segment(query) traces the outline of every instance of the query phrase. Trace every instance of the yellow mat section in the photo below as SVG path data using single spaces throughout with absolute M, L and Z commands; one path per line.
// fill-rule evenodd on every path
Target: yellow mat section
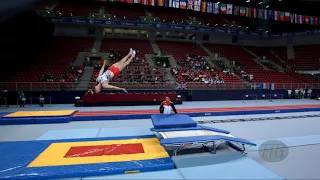
M 19 111 L 9 114 L 3 117 L 37 117 L 54 116 L 65 116 L 70 115 L 76 111 L 74 110 L 59 110 L 55 111 Z
M 116 140 L 95 141 L 85 142 L 79 142 L 57 143 L 53 143 L 45 150 L 32 162 L 27 166 L 30 167 L 56 166 L 70 165 L 101 163 L 130 161 L 147 160 L 154 159 L 170 157 L 167 152 L 160 144 L 158 138 L 146 138 L 144 139 L 138 139 Z M 145 153 L 135 154 L 109 155 L 105 156 L 80 157 L 64 158 L 64 157 L 71 147 L 82 146 L 95 146 L 102 145 L 125 144 L 132 144 L 135 143 L 141 143 Z

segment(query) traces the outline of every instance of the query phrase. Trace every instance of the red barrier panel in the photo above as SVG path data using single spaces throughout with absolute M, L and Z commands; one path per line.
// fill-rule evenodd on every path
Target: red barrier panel
M 124 94 L 110 93 L 106 94 L 102 93 L 103 94 L 95 94 L 91 95 L 89 94 L 85 94 L 82 98 L 83 102 L 95 103 L 108 102 L 142 102 L 159 101 L 163 101 L 167 95 L 173 101 L 177 100 L 177 94 L 175 93 L 130 93 Z

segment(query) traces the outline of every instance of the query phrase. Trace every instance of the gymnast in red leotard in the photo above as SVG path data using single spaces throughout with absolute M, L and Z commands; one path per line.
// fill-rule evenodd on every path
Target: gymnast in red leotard
M 129 65 L 131 61 L 132 61 L 136 54 L 136 51 L 131 48 L 129 53 L 123 58 L 118 62 L 110 66 L 106 72 L 104 72 L 105 67 L 106 65 L 106 61 L 104 61 L 104 63 L 99 72 L 99 74 L 96 80 L 95 91 L 96 93 L 100 93 L 102 89 L 110 89 L 121 90 L 125 92 L 127 92 L 126 89 L 115 86 L 109 84 L 109 81 L 114 77 L 115 77 L 119 76 L 121 71 L 128 65 Z

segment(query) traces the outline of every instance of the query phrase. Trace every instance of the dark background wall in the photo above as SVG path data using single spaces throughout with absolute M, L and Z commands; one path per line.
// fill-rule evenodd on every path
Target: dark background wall
M 282 93 L 284 98 L 288 98 L 286 90 L 277 90 L 273 91 L 265 90 L 192 90 L 192 101 L 211 101 L 234 100 L 242 100 L 245 95 L 250 95 L 254 94 L 259 95 L 259 99 L 261 99 L 262 94 L 278 94 L 278 99 Z M 45 97 L 51 97 L 52 101 L 52 104 L 70 104 L 74 103 L 75 96 L 83 97 L 81 96 L 86 92 L 82 91 L 52 91 L 40 92 L 34 91 L 28 92 L 24 91 L 26 97 L 39 97 L 40 93 Z M 16 104 L 17 92 L 8 92 L 8 104 Z M 187 90 L 176 90 L 177 94 L 182 96 L 183 101 L 187 100 Z M 171 92 L 175 90 L 168 91 L 162 90 L 142 90 L 140 91 L 128 91 L 131 92 Z M 313 93 L 320 93 L 320 90 L 313 90 Z M 248 97 L 252 100 L 256 97 Z

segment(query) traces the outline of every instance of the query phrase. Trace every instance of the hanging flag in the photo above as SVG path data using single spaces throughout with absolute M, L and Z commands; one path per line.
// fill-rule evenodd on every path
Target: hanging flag
M 319 18 L 316 16 L 314 16 L 314 25 L 318 25 L 319 24 L 318 21 L 319 23 Z
M 310 16 L 309 21 L 310 21 L 310 25 L 314 25 L 314 17 L 312 16 Z
M 263 10 L 263 15 L 264 19 L 268 20 L 268 15 L 269 17 L 268 12 L 270 11 L 266 10 Z
M 262 9 L 258 9 L 258 18 L 260 19 L 264 19 L 264 10 Z
M 252 8 L 251 7 L 250 12 L 251 17 L 256 18 L 257 18 L 257 9 L 256 8 Z
M 188 3 L 187 9 L 193 10 L 193 0 L 189 0 L 187 1 Z
M 227 14 L 233 14 L 233 5 L 231 4 L 227 4 Z
M 215 14 L 219 14 L 220 10 L 219 12 L 220 8 L 220 4 L 218 3 L 214 3 L 214 7 L 213 12 Z
M 304 16 L 303 15 L 299 15 L 299 24 L 304 24 Z
M 194 0 L 194 11 L 200 11 L 201 9 L 201 0 Z
M 207 8 L 206 10 L 207 6 L 207 2 L 203 1 L 201 3 L 201 12 L 207 12 Z
M 246 17 L 251 17 L 251 8 L 246 8 Z
M 304 24 L 310 24 L 310 19 L 309 18 L 311 17 L 307 16 L 304 16 Z
M 213 13 L 213 6 L 212 2 L 207 2 L 207 12 L 209 13 Z
M 149 5 L 149 0 L 142 0 L 142 4 L 145 5 Z
M 240 16 L 245 16 L 246 14 L 246 8 L 244 7 L 240 7 Z
M 274 20 L 274 11 L 270 10 L 264 10 L 268 12 L 268 18 L 266 19 L 273 20 Z
M 117 2 L 127 2 L 124 0 L 117 0 Z
M 285 21 L 285 13 L 284 12 L 280 12 L 280 21 Z
M 173 6 L 171 7 L 175 8 L 179 8 L 179 5 L 180 1 L 178 0 L 173 0 Z
M 157 0 L 157 6 L 164 6 L 164 0 Z
M 299 15 L 295 14 L 295 18 L 293 19 L 295 19 L 295 23 L 298 24 L 299 22 Z
M 291 20 L 290 16 L 291 17 L 289 12 L 285 12 L 285 21 L 290 21 Z
M 187 5 L 187 0 L 180 0 L 180 9 L 186 9 Z
M 295 15 L 294 14 L 290 14 L 290 21 L 291 23 L 295 23 Z
M 234 6 L 234 9 L 233 14 L 236 15 L 240 15 L 240 6 Z
M 169 6 L 170 1 L 169 3 L 170 0 L 164 0 L 164 4 L 166 7 L 170 7 Z
M 133 0 L 126 0 L 126 3 L 133 3 Z
M 227 13 L 226 10 L 227 12 L 226 5 L 227 4 L 220 4 L 220 14 L 226 14 Z
M 274 11 L 274 20 L 279 21 L 280 19 L 280 12 L 278 11 Z

